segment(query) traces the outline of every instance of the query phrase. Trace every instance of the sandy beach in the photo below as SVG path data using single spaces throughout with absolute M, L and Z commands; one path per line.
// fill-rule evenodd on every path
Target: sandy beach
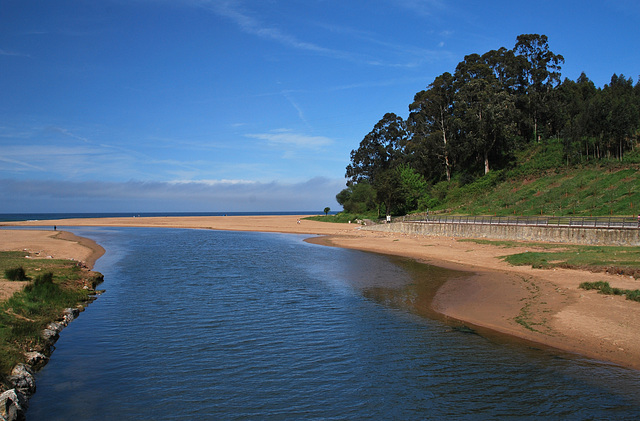
M 432 302 L 433 309 L 446 317 L 462 321 L 483 331 L 506 334 L 542 345 L 640 370 L 640 334 L 636 331 L 640 323 L 640 304 L 618 296 L 608 296 L 577 288 L 581 282 L 607 281 L 614 287 L 640 290 L 640 281 L 624 276 L 565 269 L 546 270 L 512 266 L 502 261 L 501 256 L 535 249 L 531 247 L 507 248 L 460 241 L 451 238 L 414 236 L 368 231 L 356 224 L 336 224 L 304 220 L 304 216 L 221 216 L 213 217 L 105 218 L 3 223 L 3 225 L 51 226 L 51 231 L 14 231 L 0 230 L 0 250 L 32 250 L 48 256 L 74 258 L 90 265 L 103 252 L 91 241 L 83 241 L 67 233 L 53 232 L 54 224 L 60 230 L 67 226 L 113 226 L 190 228 L 310 234 L 310 242 L 331 246 L 409 257 L 425 263 L 466 271 L 468 275 L 449 280 L 438 292 Z M 5 286 L 0 285 L 6 296 Z
M 93 268 L 96 260 L 104 254 L 104 249 L 93 241 L 89 239 L 76 236 L 72 233 L 61 231 L 21 230 L 0 230 L 0 251 L 23 251 L 34 258 L 47 259 L 53 258 L 58 259 L 72 259 L 83 263 L 89 269 Z M 24 287 L 25 282 L 12 282 L 0 280 L 0 301 L 9 298 L 14 292 L 18 291 Z

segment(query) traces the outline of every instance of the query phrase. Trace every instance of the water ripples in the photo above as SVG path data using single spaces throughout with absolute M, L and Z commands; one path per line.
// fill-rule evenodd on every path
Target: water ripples
M 425 298 L 449 273 L 435 268 L 393 261 L 383 256 L 305 244 L 302 236 L 270 234 L 180 230 L 104 229 L 77 232 L 97 239 L 108 250 L 96 269 L 104 272 L 106 293 L 64 331 L 50 364 L 38 375 L 38 391 L 31 403 L 29 419 L 407 419 L 532 417 L 543 416 L 579 419 L 605 417 L 630 418 L 639 411 L 640 377 L 637 372 L 577 358 L 563 358 L 516 344 L 498 344 L 479 336 L 455 331 L 443 323 L 422 317 Z

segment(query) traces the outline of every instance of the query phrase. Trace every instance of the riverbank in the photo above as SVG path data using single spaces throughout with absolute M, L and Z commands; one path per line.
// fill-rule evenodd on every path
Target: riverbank
M 67 232 L 32 230 L 0 230 L 0 254 L 2 254 L 0 278 L 0 397 L 0 419 L 22 419 L 29 399 L 36 389 L 34 373 L 46 364 L 61 330 L 80 313 L 85 306 L 95 298 L 94 286 L 101 281 L 101 275 L 90 271 L 97 259 L 104 253 L 104 249 L 91 240 L 79 237 Z M 22 269 L 24 281 L 14 281 L 6 279 L 4 270 Z
M 60 231 L 28 230 L 0 230 L 0 251 L 22 251 L 36 259 L 72 259 L 80 263 L 88 269 L 92 269 L 97 259 L 103 255 L 105 250 L 92 240 L 76 236 L 69 232 Z M 8 298 L 14 293 L 22 289 L 27 282 L 7 281 L 0 279 L 0 302 Z
M 614 288 L 639 289 L 640 282 L 629 277 L 577 270 L 559 269 L 549 270 L 509 265 L 500 257 L 535 249 L 529 246 L 507 248 L 461 241 L 446 237 L 433 237 L 369 231 L 357 224 L 335 224 L 306 220 L 296 216 L 226 216 L 218 217 L 119 218 L 36 221 L 4 224 L 15 225 L 82 226 L 122 226 L 191 228 L 292 233 L 314 235 L 309 241 L 320 244 L 409 257 L 425 263 L 467 271 L 470 275 L 448 281 L 437 293 L 432 304 L 434 309 L 446 317 L 462 321 L 470 325 L 513 336 L 570 352 L 640 370 L 640 336 L 636 333 L 640 323 L 640 305 L 619 296 L 607 296 L 577 288 L 581 282 L 608 281 Z

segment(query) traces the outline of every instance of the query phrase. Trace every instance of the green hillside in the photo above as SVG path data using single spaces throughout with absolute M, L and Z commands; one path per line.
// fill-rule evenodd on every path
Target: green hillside
M 513 164 L 507 168 L 489 173 L 466 185 L 461 178 L 455 178 L 450 182 L 441 182 L 431 188 L 430 211 L 441 213 L 481 215 L 552 215 L 603 216 L 607 215 L 628 216 L 637 215 L 640 211 L 640 151 L 637 149 L 627 154 L 622 161 L 616 159 L 588 161 L 578 165 L 567 166 L 566 162 L 562 162 L 562 143 L 557 140 L 551 140 L 544 144 L 535 144 L 524 150 L 519 151 Z

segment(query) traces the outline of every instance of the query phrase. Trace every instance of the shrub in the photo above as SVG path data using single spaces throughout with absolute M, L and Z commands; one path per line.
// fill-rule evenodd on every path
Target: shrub
M 638 289 L 632 291 L 630 290 L 627 291 L 626 296 L 627 299 L 635 301 L 640 302 L 640 290 L 636 290 Z
M 19 266 L 21 267 L 16 268 L 6 269 L 5 271 L 5 275 L 8 280 L 13 281 L 23 281 L 27 280 L 27 277 L 23 267 Z
M 53 272 L 47 272 L 36 277 L 33 282 L 27 285 L 24 290 L 30 297 L 46 296 L 49 294 L 55 293 L 53 292 L 59 288 L 53 282 Z
M 611 288 L 608 282 L 599 281 L 597 282 L 584 282 L 579 285 L 579 288 L 587 290 L 593 290 L 591 289 L 602 290 L 603 288 L 607 288 L 609 289 Z
M 46 272 L 46 273 L 39 275 L 35 278 L 34 283 L 36 286 L 43 285 L 52 284 L 53 282 L 53 273 L 51 272 Z
M 640 302 L 640 290 L 628 290 L 617 288 L 612 288 L 608 282 L 599 281 L 597 282 L 584 282 L 579 285 L 579 288 L 587 290 L 591 290 L 593 289 L 598 290 L 599 293 L 607 295 L 625 295 L 626 299 L 634 301 Z

